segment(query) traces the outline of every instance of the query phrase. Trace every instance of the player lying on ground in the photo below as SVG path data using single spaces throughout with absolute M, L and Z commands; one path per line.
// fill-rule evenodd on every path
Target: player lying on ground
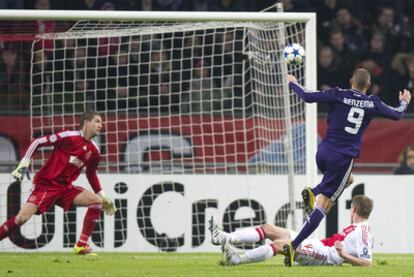
M 294 261 L 301 265 L 341 265 L 344 263 L 349 263 L 356 266 L 369 266 L 372 262 L 372 239 L 368 219 L 373 207 L 372 200 L 362 195 L 358 195 L 353 198 L 350 213 L 351 221 L 351 225 L 343 229 L 341 233 L 332 236 L 323 240 L 311 239 L 304 240 L 299 246 L 294 256 Z M 297 234 L 293 231 L 270 224 L 266 224 L 259 227 L 246 229 L 229 233 L 220 230 L 213 217 L 210 221 L 211 240 L 214 245 L 222 245 L 223 256 L 222 259 L 222 265 L 237 265 L 245 263 L 251 263 L 264 261 L 278 254 L 284 254 L 283 249 L 283 245 L 292 240 Z M 238 254 L 235 250 L 232 244 L 245 243 L 255 243 L 265 240 L 266 238 L 272 240 L 272 243 Z
M 33 178 L 34 189 L 16 216 L 9 219 L 0 227 L 0 241 L 8 236 L 12 231 L 25 223 L 35 214 L 41 214 L 47 211 L 55 204 L 61 207 L 66 211 L 74 205 L 88 207 L 84 220 L 82 232 L 78 241 L 74 247 L 74 253 L 79 254 L 95 255 L 88 244 L 88 240 L 95 227 L 102 209 L 109 215 L 113 215 L 116 211 L 115 205 L 103 192 L 96 172 L 99 162 L 99 149 L 92 139 L 101 132 L 103 122 L 101 116 L 95 112 L 86 112 L 80 117 L 80 131 L 65 131 L 35 139 L 28 148 L 24 157 L 12 174 L 16 180 L 21 181 L 26 173 L 33 155 L 39 147 L 48 146 L 54 146 L 53 151 L 46 162 Z M 86 168 L 86 176 L 95 193 L 76 186 L 72 184 L 79 176 L 83 168 Z
M 327 119 L 327 130 L 325 138 L 320 142 L 316 156 L 317 166 L 323 174 L 323 178 L 320 184 L 313 188 L 305 188 L 302 192 L 302 196 L 305 206 L 310 214 L 296 237 L 291 243 L 287 243 L 284 247 L 286 257 L 285 266 L 292 266 L 294 253 L 304 239 L 313 233 L 334 203 L 338 199 L 349 182 L 354 161 L 359 155 L 363 134 L 372 119 L 377 115 L 396 120 L 402 117 L 411 99 L 411 93 L 405 89 L 399 92 L 400 105 L 394 108 L 383 103 L 378 96 L 372 95 L 367 97 L 366 93 L 371 83 L 370 73 L 364 69 L 357 69 L 350 80 L 351 89 L 332 88 L 322 92 L 310 92 L 298 84 L 296 79 L 292 74 L 286 77 L 289 87 L 304 101 L 308 103 L 319 102 L 329 103 L 329 108 Z M 318 194 L 317 203 L 315 209 L 315 199 Z

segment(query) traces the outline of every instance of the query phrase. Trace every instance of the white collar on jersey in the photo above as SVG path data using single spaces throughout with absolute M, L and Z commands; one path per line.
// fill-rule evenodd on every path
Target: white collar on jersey
M 352 91 L 359 94 L 366 95 L 366 93 L 364 93 L 364 92 L 353 89 L 349 89 Z

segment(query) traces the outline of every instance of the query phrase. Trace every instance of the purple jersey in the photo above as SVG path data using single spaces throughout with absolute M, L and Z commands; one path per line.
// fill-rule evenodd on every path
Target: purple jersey
M 372 119 L 376 116 L 381 116 L 395 120 L 401 119 L 408 105 L 404 100 L 400 101 L 400 105 L 394 108 L 385 104 L 376 96 L 368 96 L 356 90 L 350 89 L 331 88 L 325 91 L 320 91 L 312 92 L 308 91 L 298 84 L 290 81 L 289 86 L 303 101 L 308 103 L 319 102 L 324 102 L 329 104 L 329 111 L 327 117 L 327 132 L 325 137 L 321 143 L 333 150 L 352 157 L 359 157 L 359 154 L 362 141 L 362 136 Z

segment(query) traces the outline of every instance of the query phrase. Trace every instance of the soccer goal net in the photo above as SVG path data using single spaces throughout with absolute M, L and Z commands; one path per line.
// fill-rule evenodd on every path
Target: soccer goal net
M 139 176 L 144 179 L 157 175 L 157 180 L 189 178 L 203 182 L 212 176 L 243 178 L 274 178 L 275 191 L 282 192 L 284 200 L 279 225 L 286 226 L 288 215 L 296 208 L 293 177 L 301 175 L 308 183 L 314 175 L 314 168 L 309 161 L 316 144 L 315 107 L 304 105 L 288 87 L 284 77 L 288 73 L 294 74 L 302 84 L 312 87 L 315 83 L 313 56 L 315 35 L 310 16 L 301 13 L 290 17 L 286 14 L 257 14 L 253 16 L 246 14 L 212 14 L 208 16 L 197 13 L 136 13 L 136 20 L 126 18 L 81 20 L 76 23 L 66 32 L 48 33 L 36 36 L 32 45 L 31 68 L 31 130 L 33 138 L 59 131 L 79 128 L 79 115 L 86 110 L 96 110 L 103 116 L 104 132 L 95 139 L 101 151 L 100 173 L 106 173 L 110 176 Z M 164 250 L 174 250 L 183 243 L 181 235 L 172 240 L 166 225 L 164 233 L 155 231 L 152 205 L 161 193 L 181 191 L 178 183 L 163 181 L 141 193 L 149 198 L 141 198 L 136 216 L 140 232 L 152 245 Z M 246 193 L 231 205 L 220 219 L 225 230 L 231 231 L 237 228 L 277 221 L 264 215 L 261 199 L 253 200 L 258 184 L 247 181 Z M 193 244 L 201 245 L 205 239 L 207 208 L 218 208 L 213 199 L 206 199 L 192 204 L 191 236 Z M 298 66 L 287 66 L 283 59 L 282 50 L 289 43 L 300 43 L 307 51 L 306 62 Z M 112 226 L 115 230 L 114 244 L 125 239 L 127 204 L 117 199 L 121 209 Z M 70 245 L 76 235 L 76 227 L 70 225 L 70 220 L 76 220 L 69 211 L 64 217 L 64 245 Z M 40 167 L 52 149 L 40 149 L 34 161 L 34 171 Z M 256 215 L 247 219 L 235 214 L 240 207 L 252 208 Z M 123 186 L 117 181 L 114 190 L 120 195 Z M 231 193 L 231 186 L 237 191 L 237 184 L 232 184 L 222 192 Z

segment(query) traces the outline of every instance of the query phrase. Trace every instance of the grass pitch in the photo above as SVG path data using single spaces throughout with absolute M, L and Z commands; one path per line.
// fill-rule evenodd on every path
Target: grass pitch
M 193 253 L 189 254 L 163 253 L 101 253 L 96 257 L 75 256 L 69 253 L 0 253 L 0 276 L 55 276 L 59 277 L 68 276 L 163 276 L 238 276 L 308 276 L 312 277 L 319 276 L 376 276 L 414 276 L 414 255 L 405 255 L 375 254 L 373 266 L 366 268 L 360 268 L 347 265 L 340 267 L 304 267 L 298 266 L 291 268 L 284 268 L 282 256 L 277 256 L 264 263 L 248 264 L 239 266 L 225 267 L 218 265 L 221 253 Z

